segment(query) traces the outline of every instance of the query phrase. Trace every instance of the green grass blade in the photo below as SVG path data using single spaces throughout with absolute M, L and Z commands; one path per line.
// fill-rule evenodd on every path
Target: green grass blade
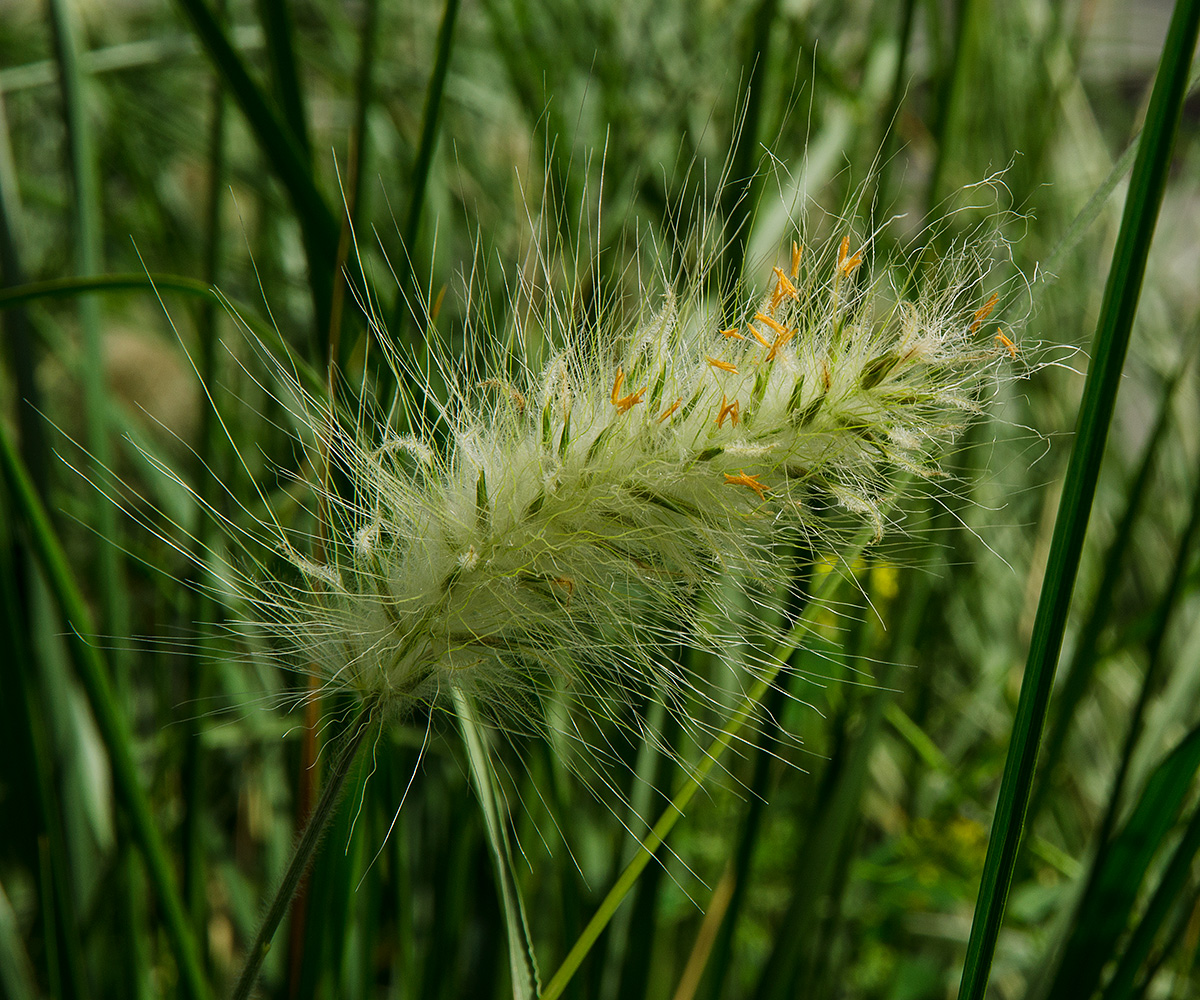
M 0 491 L 0 524 L 4 525 L 0 556 L 0 638 L 8 655 L 0 658 L 0 690 L 6 691 L 0 722 L 6 734 L 6 812 L 14 817 L 29 814 L 31 839 L 37 838 L 41 863 L 38 867 L 43 929 L 43 960 L 51 987 L 66 981 L 65 989 L 53 995 L 84 995 L 89 992 L 80 930 L 81 922 L 73 886 L 78 882 L 61 798 L 76 791 L 67 776 L 59 774 L 51 734 L 65 720 L 52 718 L 54 712 L 62 710 L 61 699 L 46 705 L 45 690 L 54 687 L 47 664 L 38 657 L 50 645 L 42 642 L 40 650 L 32 638 L 61 632 L 61 619 L 47 620 L 50 600 L 42 577 L 30 568 L 28 554 L 17 537 L 6 491 Z M 11 837 L 22 824 L 18 821 L 6 823 Z
M 661 857 L 658 864 L 652 865 L 636 887 L 630 918 L 624 932 L 624 944 L 617 995 L 624 1000 L 642 1000 L 646 995 L 652 967 L 652 959 L 658 926 L 659 901 L 664 871 Z M 644 742 L 642 749 L 649 751 L 644 767 L 639 767 L 636 779 L 647 794 L 654 790 L 666 800 L 673 785 L 676 766 L 673 754 Z M 661 747 L 677 747 L 680 734 L 679 720 L 664 709 L 660 701 L 650 711 L 657 713 L 661 709 L 661 718 L 651 717 L 651 725 L 660 735 Z M 686 673 L 696 670 L 696 663 L 703 654 L 691 648 L 684 652 Z M 634 805 L 640 805 L 635 797 Z
M 63 985 L 56 927 L 56 900 L 53 888 L 55 881 L 53 863 L 50 859 L 47 838 L 41 837 L 38 841 L 38 862 L 41 890 L 40 906 L 42 918 L 43 937 L 46 956 L 47 980 L 49 984 L 50 996 L 56 999 L 65 995 Z
M 6 892 L 0 883 L 0 987 L 10 1000 L 35 1000 L 39 997 L 31 961 L 22 941 L 17 916 Z
M 1140 145 L 1140 132 L 1114 164 L 1106 178 L 1097 188 L 1069 226 L 1045 261 L 1044 269 L 1048 276 L 1047 281 L 1054 282 L 1057 269 L 1070 253 L 1080 242 L 1101 213 L 1109 197 L 1131 168 Z
M 1145 968 L 1155 939 L 1168 914 L 1186 889 L 1193 862 L 1200 849 L 1200 807 L 1196 807 L 1182 837 L 1160 879 L 1159 884 L 1144 912 L 1139 918 L 1130 938 L 1120 955 L 1116 969 L 1103 994 L 1103 1000 L 1131 1000 L 1135 994 L 1134 982 L 1138 972 Z
M 286 122 L 307 160 L 311 154 L 305 105 L 293 40 L 294 30 L 293 21 L 287 0 L 258 0 L 259 16 L 263 26 L 271 69 L 273 88 Z
M 75 242 L 75 264 L 78 273 L 86 277 L 102 270 L 102 211 L 97 159 L 85 100 L 86 95 L 73 17 L 64 0 L 51 0 L 49 8 L 60 81 L 74 198 L 72 231 Z M 102 318 L 96 298 L 83 295 L 78 304 L 85 362 L 82 370 L 86 424 L 86 446 L 97 466 L 111 468 L 110 421 L 103 346 Z M 106 631 L 116 635 L 128 635 L 130 616 L 119 544 L 101 545 L 98 554 L 99 599 Z M 110 502 L 101 501 L 95 507 L 99 536 L 114 543 L 118 538 L 116 509 Z M 115 662 L 119 688 L 125 688 L 123 657 L 117 655 Z
M 183 877 L 183 893 L 200 946 L 205 949 L 208 921 L 206 864 L 207 856 L 201 827 L 205 804 L 204 792 L 207 762 L 200 726 L 195 726 L 183 738 L 183 758 L 179 775 L 185 803 L 180 840 Z M 219 338 L 219 305 L 216 296 L 209 296 L 201 303 L 198 330 L 199 347 L 196 367 L 201 383 L 206 387 L 192 472 L 200 510 L 210 509 L 221 473 L 217 456 L 219 422 L 213 395 L 217 390 L 217 361 Z M 221 213 L 227 181 L 227 101 L 219 80 L 213 83 L 210 104 L 204 267 L 205 283 L 214 288 L 221 278 L 222 244 Z M 213 684 L 210 656 L 204 655 L 183 665 L 188 700 L 194 704 L 210 696 Z M 198 588 L 191 588 L 179 620 L 186 622 L 212 621 L 219 613 L 214 600 Z M 196 566 L 203 566 L 203 553 L 208 549 L 216 526 L 211 518 L 200 515 L 195 522 L 193 556 Z M 217 14 L 225 19 L 227 2 L 221 0 Z
M 931 212 L 941 196 L 942 182 L 947 165 L 950 161 L 952 125 L 955 111 L 960 101 L 970 99 L 968 95 L 960 96 L 966 80 L 966 69 L 972 37 L 972 20 L 978 8 L 975 0 L 962 0 L 956 6 L 953 41 L 948 64 L 943 70 L 937 86 L 938 93 L 933 131 L 936 150 L 934 164 L 929 177 L 926 196 L 926 208 Z
M 325 348 L 322 332 L 328 330 L 339 233 L 339 223 L 319 188 L 304 148 L 250 74 L 242 58 L 233 47 L 227 33 L 204 0 L 177 0 L 246 119 L 263 154 L 288 194 L 303 233 L 315 314 L 313 359 L 322 359 Z
M 356 229 L 363 212 L 363 181 L 370 152 L 368 120 L 370 107 L 374 98 L 375 72 L 378 56 L 378 28 L 380 0 L 365 0 L 359 37 L 360 45 L 360 55 L 355 82 L 355 108 L 352 144 L 350 199 L 351 216 Z
M 1046 276 L 1043 288 L 1055 283 L 1057 270 L 1070 253 L 1080 242 L 1101 213 L 1108 199 L 1121 180 L 1129 173 L 1139 147 L 1140 130 L 1113 165 L 1105 178 L 1089 198 L 1040 267 Z M 1187 96 L 1191 96 L 1196 89 L 1200 78 L 1194 77 L 1187 86 Z
M 1200 727 L 1192 730 L 1152 773 L 1139 800 L 1106 854 L 1102 868 L 1081 899 L 1076 922 L 1064 948 L 1063 955 L 1048 995 L 1055 998 L 1090 998 L 1099 983 L 1104 966 L 1110 960 L 1122 932 L 1127 928 L 1146 872 L 1164 839 L 1170 834 L 1179 811 L 1190 790 L 1200 764 Z M 1184 883 L 1179 881 L 1174 888 L 1180 890 Z
M 731 895 L 708 960 L 709 968 L 702 996 L 709 1000 L 717 1000 L 722 995 L 731 964 L 734 935 L 746 895 L 746 888 L 751 872 L 751 864 L 761 831 L 773 756 L 771 752 L 772 741 L 779 737 L 777 722 L 785 706 L 785 693 L 782 686 L 776 686 L 769 691 L 764 703 L 764 718 L 770 721 L 763 728 L 754 751 L 754 767 L 746 809 L 743 815 L 733 858 L 733 886 Z
M 896 35 L 898 53 L 888 105 L 880 118 L 883 130 L 871 178 L 874 193 L 866 199 L 871 211 L 870 233 L 880 229 L 878 216 L 881 206 L 893 205 L 892 176 L 896 161 L 895 153 L 898 141 L 899 118 L 909 86 L 909 59 L 912 49 L 915 0 L 905 0 L 900 4 L 899 25 Z M 878 247 L 873 239 L 866 250 L 872 259 Z
M 1110 618 L 1117 586 L 1124 570 L 1126 554 L 1133 536 L 1133 528 L 1147 493 L 1156 459 L 1165 440 L 1175 393 L 1187 363 L 1186 359 L 1164 387 L 1155 424 L 1144 447 L 1137 471 L 1125 494 L 1125 505 L 1111 541 L 1105 553 L 1101 576 L 1086 617 L 1082 624 L 1057 697 L 1042 753 L 1047 765 L 1038 776 L 1026 822 L 1032 823 L 1037 816 L 1052 785 L 1055 765 L 1059 760 L 1074 713 L 1086 690 L 1098 662 L 1097 654 L 1100 637 Z
M 81 50 L 73 12 L 63 0 L 50 0 L 48 7 L 61 94 L 73 196 L 71 208 L 75 269 L 79 275 L 97 274 L 103 269 L 103 213 L 99 162 L 88 105 L 89 83 L 81 69 Z M 104 326 L 100 300 L 87 294 L 77 301 L 84 364 L 81 369 L 85 423 L 84 442 L 93 462 L 102 469 L 112 467 L 112 417 L 106 376 Z M 131 612 L 116 506 L 105 497 L 94 505 L 95 528 L 102 541 L 97 550 L 94 589 L 104 632 L 114 635 L 129 635 Z M 148 979 L 144 950 L 140 947 L 145 922 L 140 912 L 143 893 L 124 849 L 117 856 L 114 879 L 119 886 L 115 917 L 122 926 L 120 958 L 110 955 L 110 964 L 118 965 L 132 1000 L 145 996 Z M 119 648 L 108 654 L 118 696 L 126 707 L 133 696 L 128 655 Z
M 835 756 L 830 766 L 835 769 L 826 799 L 815 811 L 818 815 L 804 840 L 800 853 L 807 876 L 799 880 L 754 995 L 759 1000 L 794 996 L 798 983 L 810 982 L 812 977 L 806 974 L 815 963 L 819 949 L 816 945 L 825 903 L 832 914 L 841 907 L 836 894 L 837 876 L 844 863 L 844 853 L 859 820 L 861 799 L 868 782 L 868 765 L 880 730 L 885 708 L 893 698 L 891 676 L 866 695 L 861 731 L 850 741 L 846 752 Z
M 739 286 L 744 267 L 750 222 L 754 212 L 754 189 L 757 176 L 756 161 L 761 154 L 759 139 L 771 42 L 775 34 L 773 28 L 779 5 L 777 0 L 759 0 L 753 12 L 742 64 L 751 68 L 736 135 L 731 165 L 731 182 L 723 195 L 723 208 L 728 236 L 723 274 L 722 298 L 731 303 L 734 292 Z
M 27 525 L 33 544 L 66 621 L 71 625 L 70 642 L 77 669 L 110 757 L 114 784 L 128 814 L 133 835 L 145 858 L 149 879 L 163 912 L 166 932 L 177 959 L 183 993 L 195 1000 L 205 1000 L 209 996 L 195 944 L 152 810 L 139 782 L 131 734 L 108 675 L 108 669 L 98 649 L 83 637 L 94 633 L 90 612 L 74 580 L 65 554 L 31 482 L 4 429 L 0 425 L 0 462 L 16 505 Z
M 218 301 L 217 295 L 208 283 L 184 276 L 155 274 L 127 273 L 60 278 L 31 282 L 0 290 L 0 311 L 44 299 L 69 298 L 95 291 L 143 291 L 155 288 Z
M 427 89 L 422 119 L 422 130 L 412 174 L 410 195 L 403 233 L 404 245 L 401 259 L 402 273 L 394 311 L 392 328 L 396 336 L 407 329 L 413 310 L 412 297 L 415 291 L 415 270 L 413 257 L 415 253 L 429 176 L 437 140 L 445 82 L 454 41 L 460 0 L 446 0 L 436 42 L 436 58 Z
M 574 157 L 572 142 L 567 138 L 574 134 L 571 120 L 565 115 L 562 103 L 548 99 L 547 88 L 557 82 L 563 70 L 560 51 L 549 49 L 531 34 L 529 23 L 531 13 L 527 2 L 502 4 L 501 0 L 483 0 L 483 6 L 493 37 L 493 44 L 503 62 L 511 87 L 535 133 L 544 136 L 548 190 L 553 193 L 553 221 L 560 248 L 574 248 L 577 244 L 578 206 L 584 205 L 588 186 L 587 168 Z
M 470 773 L 484 818 L 502 902 L 507 932 L 513 996 L 518 1000 L 532 1000 L 539 995 L 537 966 L 519 886 L 515 877 L 507 828 L 507 818 L 501 811 L 500 801 L 477 713 L 469 695 L 455 688 L 453 695 L 455 709 L 467 754 Z
M 1191 59 L 1200 22 L 1200 0 L 1178 0 L 1168 33 L 1131 181 L 1091 354 L 1093 360 L 1085 388 L 1050 552 L 968 945 L 959 1000 L 983 1000 L 1019 849 L 1045 716 L 1107 435 L 1145 269 L 1147 257 L 1165 187 Z
M 46 439 L 40 392 L 36 376 L 39 355 L 31 323 L 26 312 L 18 309 L 0 317 L 0 337 L 4 338 L 3 350 L 9 359 L 16 396 L 16 417 L 22 456 L 28 467 L 39 495 L 45 496 L 48 483 L 50 451 Z M 17 234 L 22 228 L 16 177 L 10 171 L 7 157 L 0 155 L 0 294 L 25 283 L 22 249 L 19 245 Z M 0 96 L 0 149 L 11 145 L 2 94 Z
M 1189 520 L 1179 540 L 1167 587 L 1154 608 L 1146 644 L 1146 666 L 1137 699 L 1129 714 L 1130 718 L 1104 815 L 1096 835 L 1097 853 L 1092 872 L 1097 872 L 1105 861 L 1108 843 L 1119 814 L 1126 780 L 1143 727 L 1145 716 L 1152 694 L 1157 690 L 1159 677 L 1164 667 L 1163 647 L 1172 613 L 1179 606 L 1196 536 L 1200 531 L 1200 485 L 1198 483 Z

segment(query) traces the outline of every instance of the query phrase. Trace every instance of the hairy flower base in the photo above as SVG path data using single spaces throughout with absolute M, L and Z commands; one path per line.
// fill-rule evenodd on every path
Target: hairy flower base
M 305 558 L 281 535 L 276 540 L 303 579 L 299 585 L 247 580 L 242 593 L 294 654 L 315 665 L 327 682 L 403 706 L 459 687 L 477 695 L 510 726 L 542 727 L 535 703 L 548 686 L 607 706 L 650 686 L 673 701 L 689 684 L 661 653 L 682 640 L 721 649 L 732 639 L 722 581 L 731 575 L 766 592 L 786 581 L 789 543 L 817 549 L 831 545 L 833 517 L 859 519 L 882 535 L 896 472 L 938 476 L 935 459 L 975 410 L 989 370 L 1016 350 L 1006 335 L 979 343 L 996 296 L 981 305 L 977 275 L 968 281 L 966 254 L 942 270 L 936 292 L 912 301 L 881 294 L 882 279 L 864 283 L 848 239 L 809 266 L 800 246 L 739 324 L 731 327 L 699 291 L 668 297 L 662 309 L 629 330 L 592 329 L 520 385 L 494 371 L 455 376 L 438 435 L 387 436 L 381 446 L 345 429 L 326 405 L 291 387 L 330 462 L 347 473 L 352 499 L 330 492 L 324 497 L 329 538 L 320 564 Z

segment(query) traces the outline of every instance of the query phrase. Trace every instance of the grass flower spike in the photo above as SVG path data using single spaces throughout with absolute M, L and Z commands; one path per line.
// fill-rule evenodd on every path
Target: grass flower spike
M 624 329 L 552 330 L 566 346 L 538 372 L 471 371 L 442 360 L 450 400 L 423 426 L 416 400 L 403 407 L 405 429 L 365 432 L 292 383 L 302 424 L 315 430 L 320 450 L 351 485 L 324 493 L 329 535 L 321 561 L 302 556 L 287 534 L 268 523 L 269 540 L 299 575 L 290 581 L 243 578 L 242 595 L 299 663 L 313 663 L 325 682 L 401 708 L 459 690 L 474 694 L 504 728 L 541 728 L 546 717 L 536 704 L 548 690 L 564 692 L 609 716 L 632 692 L 652 690 L 679 706 L 690 683 L 661 652 L 683 641 L 720 650 L 737 640 L 722 581 L 732 576 L 768 593 L 790 575 L 789 542 L 811 551 L 835 550 L 842 533 L 863 521 L 882 536 L 898 473 L 938 477 L 936 459 L 974 411 L 991 370 L 1010 353 L 978 332 L 997 296 L 983 305 L 976 260 L 960 252 L 936 275 L 936 290 L 910 301 L 892 293 L 882 272 L 871 282 L 855 281 L 862 256 L 845 236 L 833 254 L 792 251 L 790 274 L 776 267 L 770 290 L 732 324 L 697 287 L 672 295 Z
M 1106 3 L 1088 17 L 1052 16 L 1056 3 L 970 5 L 948 34 L 911 4 L 739 4 L 522 4 L 260 3 L 84 4 L 50 0 L 5 24 L 0 202 L 0 586 L 4 754 L 0 775 L 0 994 L 20 998 L 161 992 L 192 1000 L 325 996 L 578 1000 L 856 995 L 1200 996 L 1196 914 L 1200 829 L 1200 621 L 1195 612 L 1200 518 L 1198 138 L 1189 128 L 1200 0 L 1155 4 L 1159 59 Z
M 864 279 L 864 253 L 844 234 L 835 250 L 803 252 L 794 242 L 788 271 L 776 266 L 768 289 L 731 318 L 695 276 L 623 325 L 604 313 L 581 328 L 553 306 L 538 319 L 555 351 L 539 370 L 513 363 L 473 366 L 446 353 L 432 355 L 444 392 L 379 336 L 399 394 L 381 406 L 365 390 L 349 416 L 282 365 L 273 367 L 317 485 L 316 538 L 310 546 L 271 514 L 257 517 L 249 535 L 275 556 L 230 569 L 224 578 L 248 615 L 248 629 L 294 666 L 314 672 L 321 691 L 352 691 L 364 705 L 247 961 L 235 997 L 246 996 L 366 729 L 382 714 L 410 714 L 419 706 L 452 707 L 459 720 L 501 882 L 514 980 L 536 982 L 491 763 L 477 727 L 482 721 L 512 735 L 545 734 L 580 749 L 568 766 L 614 793 L 612 737 L 595 724 L 606 719 L 664 751 L 667 742 L 629 706 L 644 698 L 661 702 L 695 743 L 721 732 L 749 688 L 772 683 L 783 665 L 755 650 L 781 646 L 778 600 L 805 559 L 842 552 L 849 532 L 881 538 L 902 479 L 940 477 L 937 459 L 975 411 L 997 365 L 1011 361 L 1016 344 L 980 333 L 999 296 L 981 302 L 986 260 L 970 245 L 947 255 L 919 295 L 906 299 L 888 268 Z M 675 660 L 682 644 L 724 656 L 738 646 L 749 678 L 725 669 L 721 683 Z M 763 612 L 751 640 L 733 581 Z

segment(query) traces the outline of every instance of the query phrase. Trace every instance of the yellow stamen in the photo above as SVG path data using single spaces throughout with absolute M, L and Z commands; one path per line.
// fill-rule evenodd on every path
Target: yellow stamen
M 644 394 L 647 390 L 646 385 L 636 392 L 616 400 L 614 404 L 619 414 L 623 414 L 627 412 L 634 406 L 642 402 Z
M 769 349 L 772 346 L 770 342 L 765 339 L 757 328 L 752 324 L 748 324 L 748 329 L 758 343 Z M 772 321 L 762 313 L 756 313 L 756 319 L 762 321 Z
M 738 370 L 734 364 L 708 356 L 706 356 L 707 362 L 713 367 L 732 374 L 738 374 Z
M 783 298 L 798 298 L 798 290 L 779 267 L 774 267 L 773 270 L 776 275 L 778 280 L 775 295 L 781 302 Z
M 682 402 L 682 397 L 681 397 L 662 413 L 658 419 L 658 422 L 661 423 L 665 421 L 678 410 Z
M 716 422 L 719 428 L 723 426 L 726 417 L 729 417 L 732 427 L 736 427 L 740 419 L 740 406 L 739 401 L 735 399 L 727 404 L 725 395 L 723 393 L 721 405 Z
M 647 390 L 645 386 L 636 392 L 621 397 L 620 392 L 625 376 L 623 370 L 620 366 L 614 381 L 611 396 L 611 402 L 617 409 L 618 413 L 623 414 L 642 401 L 642 398 Z
M 765 361 L 774 361 L 779 349 L 796 336 L 796 330 L 789 329 L 772 318 L 761 313 L 757 313 L 755 318 L 767 325 L 777 334 L 774 342 L 769 344 L 764 340 L 759 339 L 768 350 Z
M 623 368 L 619 367 L 614 382 L 611 393 L 611 402 L 616 406 L 620 395 L 620 389 L 624 381 L 625 376 Z
M 719 331 L 720 334 L 727 339 L 732 339 L 743 340 L 746 338 L 738 332 L 739 328 L 735 327 Z
M 1018 354 L 1018 349 L 1014 342 L 1007 337 L 999 327 L 995 339 L 1001 343 L 1006 349 L 1014 360 Z
M 739 475 L 735 476 L 728 473 L 724 473 L 727 485 L 736 486 L 743 486 L 756 492 L 760 499 L 764 499 L 769 488 L 764 484 L 757 480 L 755 476 L 745 474 L 743 469 Z
M 801 256 L 803 248 L 794 240 L 792 244 L 791 265 L 791 278 L 794 280 L 798 278 Z
M 771 317 L 762 313 L 756 313 L 755 319 L 765 324 L 769 327 L 778 335 L 782 335 L 788 332 L 786 327 Z M 764 346 L 772 346 L 763 341 Z
M 775 360 L 778 349 L 786 345 L 796 334 L 796 330 L 789 330 L 778 336 L 768 352 L 765 359 L 767 361 L 771 361 Z
M 998 300 L 998 293 L 993 293 L 984 305 L 974 312 L 972 323 L 969 328 L 969 332 L 973 334 L 977 332 L 993 310 Z
M 862 263 L 861 253 L 857 252 L 851 257 L 848 257 L 849 251 L 850 239 L 849 234 L 843 238 L 839 249 L 837 261 L 837 269 L 847 276 Z

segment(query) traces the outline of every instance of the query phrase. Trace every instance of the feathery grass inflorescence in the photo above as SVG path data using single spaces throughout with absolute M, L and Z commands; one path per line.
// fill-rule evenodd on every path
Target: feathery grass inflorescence
M 794 570 L 793 551 L 834 551 L 845 532 L 866 525 L 877 539 L 883 534 L 899 478 L 941 476 L 936 459 L 980 406 L 981 394 L 1017 348 L 988 320 L 999 296 L 983 290 L 987 261 L 971 246 L 951 252 L 912 299 L 900 293 L 913 277 L 883 269 L 864 281 L 863 249 L 847 234 L 821 252 L 794 242 L 761 294 L 731 323 L 700 282 L 673 293 L 622 330 L 600 320 L 583 329 L 549 331 L 563 346 L 537 373 L 478 370 L 444 356 L 435 360 L 450 393 L 432 420 L 421 417 L 429 401 L 402 396 L 383 432 L 362 414 L 348 420 L 281 370 L 313 448 L 345 482 L 321 490 L 322 557 L 309 557 L 275 522 L 264 522 L 271 544 L 296 571 L 289 579 L 242 575 L 239 595 L 294 662 L 314 668 L 328 688 L 343 688 L 401 710 L 458 690 L 471 694 L 503 729 L 537 731 L 546 725 L 538 703 L 548 690 L 563 692 L 602 715 L 637 692 L 652 691 L 678 708 L 689 693 L 720 702 L 662 653 L 682 643 L 721 650 L 738 641 L 724 579 L 747 581 L 756 594 L 776 593 Z M 387 354 L 401 385 L 414 383 L 418 366 Z
M 349 691 L 363 703 L 238 980 L 235 997 L 249 996 L 271 939 L 339 796 L 363 736 L 383 717 L 443 706 L 459 715 L 503 890 L 514 981 L 537 981 L 519 896 L 504 878 L 512 861 L 487 749 L 478 739 L 477 720 L 514 736 L 544 734 L 582 751 L 563 763 L 625 801 L 608 765 L 626 762 L 597 724 L 609 719 L 694 772 L 693 789 L 754 713 L 763 691 L 779 682 L 803 625 L 786 593 L 815 559 L 848 560 L 864 538 L 882 539 L 905 482 L 942 478 L 938 462 L 1020 351 L 992 317 L 1002 295 L 987 278 L 1001 239 L 955 243 L 933 266 L 864 264 L 872 241 L 858 242 L 844 230 L 816 249 L 793 241 L 765 285 L 731 316 L 706 253 L 681 254 L 690 277 L 665 287 L 655 307 L 640 280 L 633 320 L 603 301 L 586 310 L 525 283 L 530 310 L 514 301 L 508 353 L 495 355 L 504 338 L 468 329 L 466 351 L 450 352 L 428 330 L 423 360 L 407 358 L 379 326 L 372 330 L 385 366 L 363 365 L 355 407 L 340 406 L 341 375 L 328 392 L 309 371 L 280 360 L 256 340 L 271 373 L 260 385 L 288 411 L 304 458 L 294 475 L 317 499 L 310 517 L 297 517 L 257 483 L 257 502 L 227 486 L 235 516 L 191 492 L 196 504 L 223 523 L 243 560 L 201 545 L 214 590 L 242 616 L 248 644 L 319 680 L 296 698 Z M 635 706 L 645 698 L 663 704 L 702 753 L 690 763 Z M 712 651 L 730 667 L 704 671 L 678 647 Z M 553 349 L 542 365 L 524 364 L 511 344 L 542 345 Z M 125 510 L 153 526 L 154 510 L 128 503 Z M 541 277 L 553 286 L 549 257 L 540 257 Z M 167 541 L 187 529 L 178 524 L 160 532 Z M 159 459 L 148 461 L 182 484 Z

